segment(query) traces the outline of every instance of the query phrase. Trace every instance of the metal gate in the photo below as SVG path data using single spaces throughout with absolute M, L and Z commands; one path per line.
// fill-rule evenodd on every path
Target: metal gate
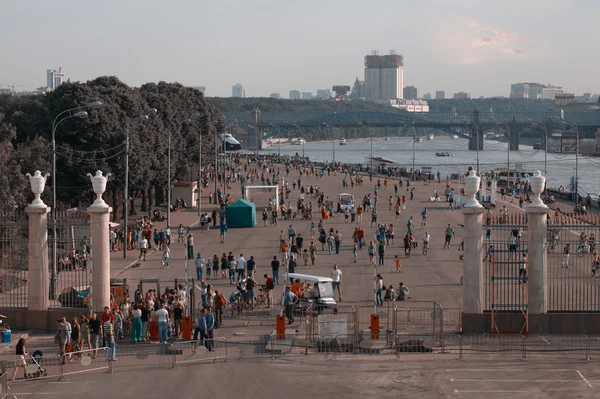
M 600 312 L 600 271 L 596 269 L 600 264 L 596 262 L 597 254 L 600 249 L 597 242 L 600 232 L 600 225 L 597 224 L 598 220 L 592 220 L 585 217 L 575 217 L 571 215 L 563 215 L 559 217 L 553 217 L 552 223 L 547 226 L 547 247 L 548 297 L 548 312 Z
M 0 214 L 0 307 L 18 307 L 22 308 L 27 307 L 28 249 L 28 218 L 26 214 L 22 212 L 10 212 Z
M 74 212 L 57 212 L 57 220 L 55 221 L 49 218 L 48 229 L 50 288 L 49 296 L 50 300 L 49 307 L 69 307 L 82 308 L 87 306 L 85 300 L 90 286 L 90 264 L 92 260 L 90 256 L 90 249 L 93 243 L 90 242 L 90 224 L 87 215 Z M 53 234 L 56 229 L 56 236 Z M 54 248 L 57 249 L 54 255 Z
M 484 225 L 483 258 L 485 269 L 484 273 L 485 283 L 484 310 L 491 311 L 519 311 L 527 305 L 526 283 L 520 270 L 524 255 L 526 259 L 528 247 L 527 236 L 527 226 L 523 218 L 516 217 L 501 219 L 507 223 L 493 223 Z

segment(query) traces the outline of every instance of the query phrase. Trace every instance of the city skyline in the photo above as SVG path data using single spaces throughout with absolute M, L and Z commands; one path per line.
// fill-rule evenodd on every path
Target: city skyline
M 600 56 L 592 50 L 596 19 L 600 12 L 600 4 L 590 0 L 571 1 L 537 0 L 522 2 L 516 0 L 481 2 L 466 0 L 449 3 L 437 0 L 424 4 L 407 3 L 379 0 L 365 9 L 363 3 L 353 0 L 322 3 L 315 0 L 292 4 L 261 0 L 250 3 L 228 0 L 217 3 L 187 0 L 167 5 L 157 0 L 121 2 L 115 0 L 81 5 L 73 0 L 58 0 L 51 3 L 3 2 L 4 19 L 0 32 L 7 40 L 0 42 L 0 51 L 9 62 L 2 66 L 3 84 L 14 85 L 20 90 L 32 90 L 45 84 L 44 70 L 62 65 L 67 80 L 84 81 L 105 75 L 114 75 L 129 85 L 138 86 L 147 82 L 176 81 L 188 86 L 206 86 L 211 96 L 230 97 L 232 85 L 238 82 L 244 86 L 246 97 L 267 97 L 273 92 L 286 93 L 293 89 L 314 92 L 319 88 L 353 84 L 355 78 L 364 79 L 364 56 L 375 50 L 386 55 L 391 49 L 404 56 L 404 86 L 417 86 L 419 93 L 470 92 L 473 97 L 510 96 L 510 84 L 521 82 L 537 82 L 562 86 L 567 93 L 600 93 L 600 84 L 594 74 Z M 311 22 L 311 29 L 289 28 L 294 20 Z M 57 9 L 61 9 L 60 24 L 48 18 Z M 49 46 L 47 37 L 61 38 L 63 44 Z M 390 36 L 390 28 L 399 23 L 401 28 Z M 335 21 L 345 21 L 342 27 Z

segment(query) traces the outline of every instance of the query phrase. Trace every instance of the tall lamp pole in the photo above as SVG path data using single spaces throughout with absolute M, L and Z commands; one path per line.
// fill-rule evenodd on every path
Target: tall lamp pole
M 57 280 L 58 276 L 57 263 L 57 227 L 56 229 L 57 219 L 56 190 L 56 131 L 60 123 L 71 118 L 84 118 L 88 116 L 88 112 L 83 109 L 88 108 L 95 108 L 103 106 L 101 101 L 95 101 L 84 106 L 71 108 L 63 111 L 56 116 L 52 125 L 52 174 L 53 196 L 52 209 L 53 229 L 52 252 L 52 264 L 50 294 L 51 299 L 54 299 L 57 288 Z
M 124 221 L 123 223 L 124 227 L 123 231 L 124 235 L 124 240 L 125 244 L 123 247 L 123 257 L 126 258 L 127 256 L 128 232 L 128 216 L 129 194 L 128 186 L 129 178 L 129 136 L 130 130 L 129 125 L 126 130 L 126 139 L 125 162 L 125 175 L 124 200 Z M 145 115 L 140 118 L 146 120 L 149 118 L 148 115 Z M 156 108 L 152 108 L 151 111 L 156 114 L 157 112 Z
M 412 160 L 412 180 L 415 181 L 415 149 L 416 133 L 414 125 L 414 123 L 412 128 L 413 134 L 413 142 L 412 149 L 413 153 Z
M 577 208 L 579 198 L 578 189 L 578 171 L 579 151 L 579 132 L 578 127 L 575 123 L 573 126 L 575 127 L 576 131 L 576 156 L 575 177 L 575 200 L 576 206 Z

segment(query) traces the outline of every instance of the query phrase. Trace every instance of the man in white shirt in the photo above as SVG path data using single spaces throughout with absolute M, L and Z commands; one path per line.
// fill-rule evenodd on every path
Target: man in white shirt
M 147 239 L 143 236 L 141 236 L 138 242 L 139 242 L 140 254 L 138 260 L 142 260 L 145 261 L 148 247 L 148 243 Z
M 168 312 L 164 307 L 164 303 L 161 302 L 159 310 L 156 311 L 157 321 L 158 321 L 159 337 L 159 341 L 162 343 L 166 343 L 168 334 L 168 324 L 169 316 Z
M 423 237 L 423 254 L 427 254 L 427 252 L 429 248 L 430 236 L 428 232 L 425 232 L 424 236 Z
M 236 274 L 237 282 L 241 282 L 242 280 L 242 275 L 244 274 L 245 270 L 246 261 L 242 254 L 239 255 L 241 256 L 237 259 Z
M 170 251 L 170 250 L 167 244 L 164 248 L 163 251 L 163 257 L 161 263 L 162 261 L 163 268 L 167 268 L 169 267 Z
M 337 287 L 339 297 L 339 301 L 342 301 L 341 292 L 341 287 L 342 271 L 339 269 L 337 264 L 333 266 L 333 271 L 331 272 L 332 280 L 333 280 L 332 284 L 333 292 Z

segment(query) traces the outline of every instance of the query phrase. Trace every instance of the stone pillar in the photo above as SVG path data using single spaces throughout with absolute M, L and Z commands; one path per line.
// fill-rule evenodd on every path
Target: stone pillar
M 107 178 L 110 174 L 103 176 L 101 171 L 97 171 L 95 176 L 87 175 L 91 178 L 94 191 L 97 196 L 95 202 L 86 210 L 90 215 L 90 230 L 92 258 L 92 310 L 98 312 L 102 312 L 105 306 L 110 306 L 110 257 L 109 232 L 110 214 L 113 210 L 102 200 L 102 195 L 105 190 Z
M 48 237 L 47 216 L 51 209 L 41 200 L 41 195 L 44 190 L 46 181 L 48 174 L 42 175 L 40 171 L 36 171 L 32 177 L 28 172 L 26 175 L 30 179 L 31 188 L 35 196 L 34 200 L 25 210 L 28 215 L 29 224 L 28 237 L 28 311 L 47 311 L 49 306 L 49 279 L 48 256 Z
M 463 274 L 464 278 L 463 295 L 463 312 L 467 314 L 472 313 L 483 313 L 484 286 L 484 274 L 482 258 L 483 246 L 483 214 L 485 210 L 475 198 L 475 194 L 479 189 L 480 178 L 476 176 L 475 171 L 471 170 L 470 174 L 465 180 L 465 191 L 467 201 L 463 209 L 464 221 L 464 245 Z
M 542 314 L 547 312 L 547 259 L 546 244 L 547 230 L 546 219 L 549 209 L 541 200 L 540 195 L 544 188 L 545 179 L 538 170 L 530 179 L 531 187 L 534 197 L 531 204 L 528 208 L 528 251 L 527 272 L 528 280 L 527 287 L 529 296 L 528 301 L 529 311 L 533 314 Z
M 28 253 L 28 280 L 27 284 L 28 294 L 28 310 L 45 311 L 49 308 L 49 287 L 48 248 L 48 214 L 52 208 L 46 207 L 35 207 L 29 206 L 25 210 L 28 215 L 29 222 Z

